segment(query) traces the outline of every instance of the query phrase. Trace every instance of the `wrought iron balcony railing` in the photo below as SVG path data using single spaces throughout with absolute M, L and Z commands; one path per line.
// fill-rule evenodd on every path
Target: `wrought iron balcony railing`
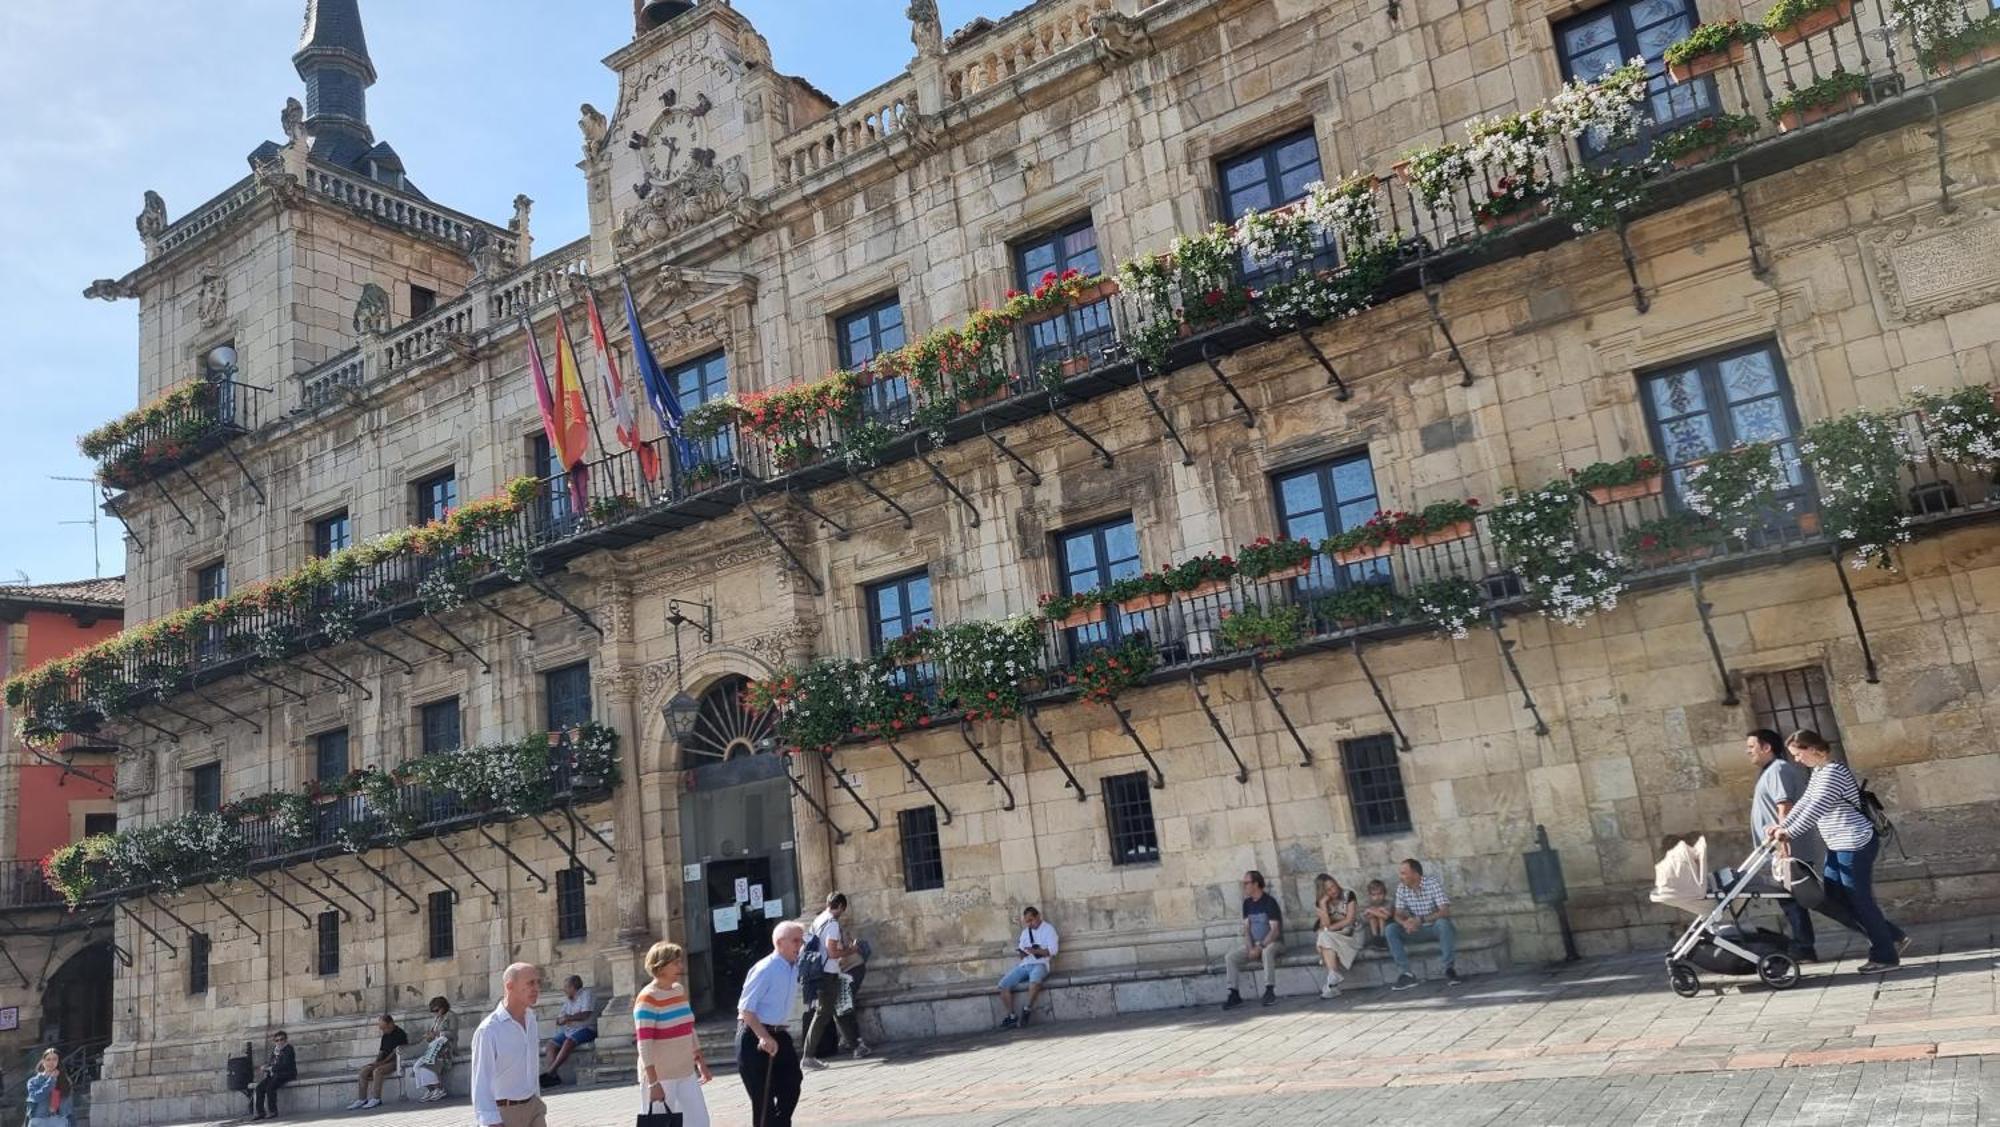
M 232 380 L 201 380 L 171 394 L 165 401 L 112 424 L 113 434 L 85 436 L 86 453 L 98 462 L 98 479 L 109 489 L 127 490 L 154 480 L 195 462 L 256 425 L 257 394 L 263 390 Z

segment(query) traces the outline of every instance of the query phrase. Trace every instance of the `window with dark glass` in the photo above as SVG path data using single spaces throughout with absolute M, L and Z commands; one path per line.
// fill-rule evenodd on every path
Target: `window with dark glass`
M 1115 580 L 1138 575 L 1144 570 L 1140 558 L 1135 526 L 1129 515 L 1109 521 L 1060 533 L 1057 537 L 1057 556 L 1062 572 L 1061 590 L 1064 595 L 1073 595 L 1104 587 Z M 1116 640 L 1126 632 L 1127 625 L 1123 613 L 1114 605 L 1106 608 L 1106 618 L 1101 622 L 1068 630 L 1073 649 Z
M 879 655 L 894 641 L 921 628 L 934 625 L 930 579 L 927 572 L 919 571 L 870 585 L 864 589 L 871 652 Z M 907 689 L 929 693 L 934 687 L 936 676 L 934 667 L 929 661 L 898 667 L 892 675 L 894 682 Z
M 898 298 L 893 297 L 836 318 L 836 334 L 840 367 L 849 370 L 860 369 L 879 354 L 899 348 L 905 343 L 905 332 Z M 864 393 L 864 410 L 872 417 L 883 420 L 899 419 L 912 413 L 907 377 L 897 376 L 889 379 L 871 382 Z
M 551 732 L 562 732 L 576 727 L 590 720 L 592 715 L 591 687 L 589 665 L 585 662 L 549 671 L 544 676 L 547 728 Z
M 537 433 L 530 440 L 530 475 L 541 479 L 540 515 L 546 524 L 553 528 L 564 527 L 575 513 L 569 488 L 567 471 L 546 435 Z
M 441 520 L 458 507 L 458 493 L 454 470 L 448 469 L 420 480 L 415 486 L 417 518 L 419 523 Z
M 116 812 L 97 812 L 95 813 L 85 813 L 83 821 L 83 833 L 85 837 L 116 833 L 118 820 Z
M 198 603 L 223 598 L 229 594 L 229 584 L 226 563 L 218 561 L 197 570 L 195 578 L 195 598 Z
M 315 521 L 312 527 L 313 554 L 323 558 L 348 547 L 352 541 L 348 512 L 342 510 Z
M 1667 47 L 1686 37 L 1698 21 L 1692 0 L 1615 0 L 1555 24 L 1555 38 L 1565 80 L 1592 81 L 1640 56 L 1647 63 L 1649 96 L 1641 114 L 1652 123 L 1641 127 L 1639 143 L 1617 151 L 1643 157 L 1652 138 L 1692 119 L 1714 112 L 1717 101 L 1714 76 L 1703 76 L 1690 82 L 1672 83 L 1667 76 L 1663 56 Z M 1582 143 L 1585 157 L 1596 156 L 1601 142 L 1586 137 Z
M 409 290 L 410 317 L 414 320 L 424 317 L 437 306 L 437 294 L 435 290 L 422 286 L 411 284 Z
M 1156 863 L 1160 860 L 1160 849 L 1151 801 L 1151 781 L 1145 771 L 1122 775 L 1105 777 L 1102 781 L 1103 795 L 1109 827 L 1112 863 L 1117 866 Z
M 1074 356 L 1094 361 L 1116 339 L 1109 297 L 1061 312 L 1058 316 L 1029 325 L 1024 329 L 1029 356 L 1028 371 L 1038 375 L 1048 363 L 1059 365 Z M 1018 243 L 1014 249 L 1016 288 L 1030 293 L 1051 274 L 1059 276 L 1071 270 L 1086 278 L 1100 274 L 1103 269 L 1094 228 L 1087 217 L 1056 230 Z
M 683 413 L 688 412 L 703 404 L 724 397 L 729 391 L 727 356 L 722 350 L 687 362 L 666 371 L 668 383 Z M 733 461 L 733 434 L 725 432 L 693 445 L 693 453 L 705 461 L 726 466 Z
M 332 782 L 344 778 L 350 771 L 350 746 L 348 728 L 339 728 L 320 733 L 315 736 L 315 779 L 322 783 Z
M 1767 524 L 1773 528 L 1793 526 L 1803 498 L 1804 474 L 1795 438 L 1798 427 L 1786 373 L 1774 344 L 1766 342 L 1659 369 L 1641 376 L 1644 407 L 1658 453 L 1670 467 L 1669 482 L 1677 498 L 1684 484 L 1688 464 L 1721 450 L 1756 442 L 1772 443 L 1787 483 Z
M 422 753 L 427 755 L 458 750 L 462 747 L 461 712 L 458 698 L 454 696 L 422 706 L 419 712 Z
M 336 911 L 326 911 L 317 915 L 316 928 L 317 949 L 316 972 L 321 977 L 337 975 L 340 970 L 340 914 Z
M 1340 741 L 1340 752 L 1357 834 L 1363 836 L 1405 832 L 1413 828 L 1394 738 L 1384 734 Z
M 1222 219 L 1231 223 L 1251 211 L 1270 212 L 1305 198 L 1307 186 L 1322 179 L 1319 149 L 1313 129 L 1308 127 L 1218 161 Z M 1269 279 L 1276 266 L 1250 260 L 1246 251 L 1242 260 L 1245 277 L 1252 282 Z M 1311 264 L 1317 268 L 1333 265 L 1335 252 L 1329 242 L 1320 257 Z
M 1365 451 L 1277 473 L 1273 479 L 1280 531 L 1286 539 L 1307 539 L 1316 546 L 1329 536 L 1366 524 L 1382 506 L 1368 455 Z M 1302 591 L 1323 592 L 1354 584 L 1390 582 L 1391 576 L 1388 557 L 1342 566 L 1326 555 L 1315 556 L 1310 573 L 1298 581 Z
M 557 910 L 558 940 L 582 939 L 587 936 L 585 885 L 584 872 L 580 867 L 573 866 L 557 871 Z
M 925 806 L 898 811 L 898 826 L 906 892 L 913 892 L 944 888 L 944 870 L 942 862 L 941 843 L 935 807 Z
M 428 957 L 434 959 L 450 958 L 454 952 L 453 918 L 454 912 L 454 897 L 450 890 L 431 892 L 428 898 L 426 925 Z
M 1817 665 L 1788 670 L 1747 674 L 1744 682 L 1757 727 L 1775 730 L 1784 738 L 1804 728 L 1815 731 L 1826 740 L 1836 760 L 1845 761 L 1838 722 L 1832 707 L 1825 670 Z
M 190 932 L 188 936 L 188 978 L 187 989 L 189 994 L 203 994 L 209 991 L 211 940 L 207 934 L 200 932 Z
M 217 762 L 200 765 L 188 771 L 191 808 L 198 813 L 214 813 L 219 811 L 221 806 L 221 764 Z

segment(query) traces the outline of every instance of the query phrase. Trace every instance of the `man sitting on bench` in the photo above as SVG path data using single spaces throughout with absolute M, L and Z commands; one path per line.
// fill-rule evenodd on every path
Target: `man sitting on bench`
M 565 981 L 563 987 L 566 1000 L 559 1012 L 556 1031 L 548 1043 L 550 1062 L 540 1080 L 541 1086 L 548 1087 L 563 1083 L 558 1071 L 576 1048 L 596 1040 L 596 1010 L 592 993 L 579 976 L 571 975 Z
M 1055 927 L 1043 920 L 1037 908 L 1031 906 L 1024 909 L 1022 918 L 1023 928 L 1016 945 L 1021 961 L 999 981 L 998 990 L 1006 1015 L 1000 1024 L 1003 1029 L 1027 1026 L 1049 970 L 1051 960 L 1058 950 L 1059 939 Z M 1024 985 L 1028 988 L 1026 1003 L 1017 1015 L 1013 1005 L 1013 991 Z

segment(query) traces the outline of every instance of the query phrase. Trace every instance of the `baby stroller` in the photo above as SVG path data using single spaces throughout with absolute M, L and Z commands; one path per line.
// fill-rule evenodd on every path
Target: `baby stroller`
M 1669 951 L 1666 958 L 1670 987 L 1681 997 L 1694 997 L 1702 988 L 1700 972 L 1737 976 L 1754 974 L 1772 989 L 1789 989 L 1801 979 L 1800 967 L 1790 954 L 1786 935 L 1765 928 L 1746 928 L 1739 923 L 1742 912 L 1752 901 L 1794 898 L 1810 908 L 1818 903 L 1820 887 L 1810 866 L 1793 860 L 1785 872 L 1774 862 L 1777 847 L 1768 843 L 1759 846 L 1737 870 L 1705 871 L 1705 838 L 1692 844 L 1678 843 L 1656 867 L 1656 886 L 1650 899 L 1686 910 L 1697 918 Z M 1774 880 L 1759 886 L 1754 882 L 1770 866 Z

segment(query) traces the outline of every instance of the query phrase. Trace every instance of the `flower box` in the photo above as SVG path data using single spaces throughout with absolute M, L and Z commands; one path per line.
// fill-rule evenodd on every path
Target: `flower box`
M 1428 547 L 1470 538 L 1475 533 L 1475 522 L 1467 520 L 1413 536 L 1408 542 L 1410 547 L 1416 548 Z
M 1690 151 L 1672 159 L 1671 164 L 1674 169 L 1690 169 L 1706 163 L 1717 155 L 1723 147 L 1719 143 L 1704 146 Z
M 2000 43 L 1989 43 L 1966 53 L 1950 59 L 1933 63 L 1930 68 L 1933 74 L 1944 76 L 1989 62 L 2000 60 Z
M 1695 545 L 1679 548 L 1658 550 L 1642 554 L 1643 564 L 1648 567 L 1665 567 L 1697 561 L 1712 556 L 1718 550 L 1712 545 Z
M 1687 82 L 1725 67 L 1741 64 L 1746 56 L 1745 44 L 1739 40 L 1731 43 L 1726 50 L 1709 52 L 1678 64 L 1670 64 L 1667 69 L 1671 80 L 1676 83 Z
M 1664 490 L 1664 475 L 1656 474 L 1641 480 L 1622 485 L 1590 487 L 1585 493 L 1593 503 L 1602 506 L 1660 495 Z
M 1820 514 L 1816 512 L 1805 512 L 1798 515 L 1796 523 L 1799 533 L 1803 536 L 1814 536 L 1820 532 L 1821 524 Z
M 1102 604 L 1093 604 L 1074 610 L 1057 620 L 1057 625 L 1064 629 L 1074 629 L 1100 623 L 1106 618 L 1106 607 Z
M 1334 552 L 1333 557 L 1335 562 L 1344 566 L 1360 563 L 1384 557 L 1391 553 L 1394 547 L 1387 542 Z
M 1188 599 L 1202 599 L 1226 592 L 1230 585 L 1228 579 L 1213 579 L 1201 583 L 1185 592 Z
M 1485 214 L 1478 217 L 1478 224 L 1482 231 L 1492 232 L 1531 222 L 1544 216 L 1547 210 L 1547 200 L 1543 200 L 1500 214 Z
M 1118 604 L 1121 611 L 1130 614 L 1144 613 L 1165 606 L 1171 598 L 1167 592 L 1153 592 L 1135 596 L 1122 601 Z
M 1296 565 L 1271 571 L 1261 578 L 1265 582 L 1275 582 L 1301 578 L 1307 575 L 1312 571 L 1314 564 L 1313 560 L 1309 559 Z
M 1088 371 L 1091 366 L 1091 358 L 1086 354 L 1077 354 L 1064 357 L 1061 363 L 1060 371 L 1063 378 L 1070 378 Z
M 1860 105 L 1865 97 L 1863 91 L 1855 90 L 1844 94 L 1832 102 L 1784 112 L 1778 118 L 1778 130 L 1783 133 L 1808 126 Z
M 1796 22 L 1787 26 L 1769 29 L 1773 41 L 1782 48 L 1794 45 L 1811 36 L 1827 30 L 1852 18 L 1853 0 L 1839 0 L 1835 4 L 1809 12 Z

